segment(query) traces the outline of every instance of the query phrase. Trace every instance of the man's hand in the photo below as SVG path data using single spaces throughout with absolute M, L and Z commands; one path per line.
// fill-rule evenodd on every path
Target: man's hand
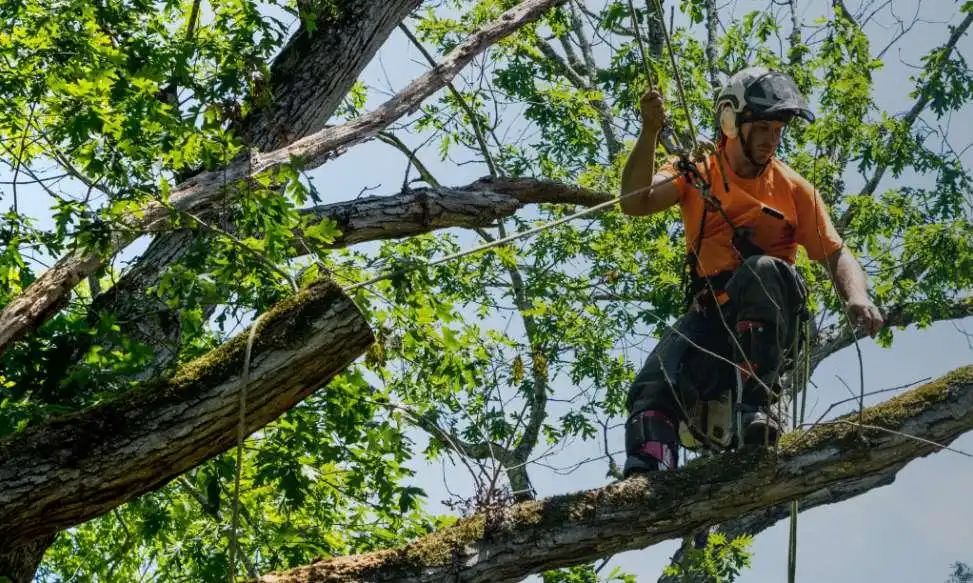
M 847 247 L 843 246 L 836 251 L 822 260 L 821 263 L 837 287 L 840 297 L 845 300 L 850 317 L 854 326 L 862 326 L 872 338 L 881 330 L 885 323 L 883 315 L 870 299 L 868 295 L 865 274 L 861 266 Z
M 657 133 L 661 130 L 664 120 L 665 113 L 661 94 L 657 91 L 652 89 L 643 94 L 640 100 L 640 107 L 643 124 L 643 130 L 650 133 Z
M 870 336 L 873 337 L 881 330 L 884 325 L 884 318 L 879 309 L 871 301 L 867 299 L 860 299 L 852 300 L 847 303 L 847 307 L 854 324 L 863 326 Z

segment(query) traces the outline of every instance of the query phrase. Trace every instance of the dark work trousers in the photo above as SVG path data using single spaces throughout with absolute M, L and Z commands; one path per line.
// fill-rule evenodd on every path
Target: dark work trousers
M 777 340 L 785 351 L 789 350 L 805 303 L 806 294 L 804 286 L 794 266 L 783 260 L 767 255 L 756 255 L 748 258 L 735 270 L 724 288 L 730 300 L 718 309 L 711 307 L 705 313 L 692 309 L 677 320 L 656 345 L 629 390 L 627 404 L 629 415 L 648 410 L 658 410 L 673 419 L 683 419 L 698 399 L 709 400 L 734 386 L 734 365 L 738 360 L 733 351 L 733 332 L 737 321 L 752 320 L 775 324 Z

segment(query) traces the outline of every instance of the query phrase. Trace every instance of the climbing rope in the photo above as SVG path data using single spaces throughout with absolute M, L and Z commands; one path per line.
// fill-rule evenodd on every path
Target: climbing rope
M 642 63 L 650 91 L 655 89 L 652 72 L 649 63 L 648 54 L 641 35 L 641 29 L 635 8 L 632 0 L 628 0 L 628 4 L 633 25 L 636 42 L 640 52 Z
M 793 428 L 801 427 L 804 422 L 807 388 L 810 374 L 810 318 L 806 318 L 802 329 L 797 332 L 792 353 L 795 363 L 792 387 L 792 424 Z M 788 549 L 788 583 L 795 583 L 796 577 L 797 528 L 799 508 L 799 501 L 795 499 L 791 504 L 791 508 Z M 801 345 L 803 345 L 803 362 L 798 365 L 797 361 Z M 798 409 L 798 392 L 801 397 L 801 405 Z

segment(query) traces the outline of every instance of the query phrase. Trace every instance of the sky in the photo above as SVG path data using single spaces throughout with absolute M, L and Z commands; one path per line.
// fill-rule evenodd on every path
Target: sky
M 959 560 L 973 563 L 973 506 L 968 497 L 973 488 L 973 459 L 947 451 L 913 461 L 900 472 L 895 483 L 842 503 L 801 513 L 798 529 L 797 580 L 806 582 L 859 583 L 866 580 L 909 583 L 946 581 L 950 563 Z M 973 363 L 973 341 L 965 332 L 973 332 L 973 317 L 964 321 L 939 323 L 926 330 L 898 332 L 892 350 L 879 349 L 869 338 L 860 341 L 866 392 L 937 377 L 959 366 Z M 365 188 L 373 188 L 376 195 L 394 194 L 400 188 L 406 164 L 402 154 L 376 140 L 355 147 L 342 156 L 309 174 L 327 203 L 355 198 Z M 894 112 L 910 107 L 908 79 L 917 56 L 943 39 L 944 23 L 955 17 L 958 4 L 948 0 L 925 0 L 921 4 L 924 23 L 917 24 L 901 54 L 891 50 L 885 57 L 885 68 L 876 75 L 876 92 L 882 105 Z M 421 57 L 396 30 L 362 76 L 371 87 L 399 89 L 427 68 Z M 829 358 L 818 368 L 812 380 L 816 386 L 809 395 L 809 418 L 816 418 L 833 402 L 850 396 L 842 380 L 857 389 L 859 362 L 853 347 Z M 787 526 L 786 520 L 755 538 L 753 566 L 738 579 L 745 583 L 773 583 L 786 580 Z M 540 497 L 607 485 L 607 462 L 600 460 L 583 465 L 569 475 L 535 466 L 530 475 Z M 467 493 L 470 483 L 459 466 L 415 462 L 417 484 L 428 492 L 431 511 L 450 512 L 440 502 L 452 492 Z M 638 576 L 638 581 L 655 581 L 678 544 L 674 541 L 614 556 L 604 574 L 616 565 Z M 485 165 L 439 162 L 434 143 L 419 153 L 442 183 L 462 186 L 487 174 Z M 601 443 L 575 441 L 545 462 L 567 467 L 583 459 L 601 457 Z M 720 15 L 726 20 L 753 8 L 766 8 L 771 2 L 727 2 Z M 808 24 L 821 13 L 825 2 L 800 0 L 802 22 Z M 920 0 L 894 0 L 894 9 L 910 20 Z M 952 120 L 955 127 L 973 127 L 973 112 L 968 108 Z M 973 453 L 973 432 L 953 442 L 952 447 Z M 629 355 L 637 368 L 653 346 L 649 343 Z M 615 452 L 623 449 L 621 432 L 617 430 L 610 435 Z M 969 58 L 973 42 L 968 34 L 958 46 Z M 33 199 L 35 216 L 46 215 L 44 205 Z M 373 91 L 369 106 L 378 104 L 384 97 Z M 866 399 L 866 405 L 888 398 L 886 394 Z M 125 252 L 129 258 L 141 249 L 141 243 Z M 418 145 L 420 138 L 403 136 L 409 144 Z M 896 180 L 887 176 L 882 187 L 892 186 Z M 973 163 L 969 152 L 964 160 L 968 169 Z M 848 406 L 833 412 L 831 416 L 851 410 Z M 849 0 L 853 12 L 860 2 Z

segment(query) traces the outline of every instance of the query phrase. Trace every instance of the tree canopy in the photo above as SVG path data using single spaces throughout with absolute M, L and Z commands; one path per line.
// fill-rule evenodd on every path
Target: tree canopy
M 16 581 L 225 580 L 231 571 L 253 579 L 279 570 L 281 580 L 394 580 L 400 566 L 461 571 L 468 581 L 516 580 L 541 571 L 546 581 L 600 581 L 591 561 L 719 524 L 727 538 L 719 556 L 731 571 L 746 560 L 732 537 L 756 533 L 782 518 L 796 499 L 803 509 L 847 499 L 889 482 L 910 459 L 937 451 L 972 428 L 970 369 L 963 369 L 865 412 L 795 429 L 780 450 L 702 460 L 659 480 L 617 483 L 625 393 L 647 350 L 683 308 L 685 246 L 678 210 L 633 219 L 611 204 L 639 125 L 638 100 L 651 82 L 663 92 L 673 131 L 683 142 L 714 136 L 714 90 L 739 67 L 761 64 L 788 72 L 812 99 L 818 120 L 789 127 L 779 155 L 819 189 L 845 242 L 865 266 L 874 300 L 888 320 L 877 341 L 894 352 L 897 331 L 973 316 L 973 185 L 967 133 L 953 119 L 970 119 L 973 77 L 960 45 L 973 21 L 973 1 L 958 2 L 900 86 L 909 109 L 887 110 L 875 81 L 899 49 L 915 41 L 920 15 L 900 15 L 890 3 L 793 0 L 757 7 L 704 0 L 628 0 L 144 1 L 5 1 L 0 39 L 0 197 L 0 576 Z M 825 359 L 859 341 L 823 268 L 801 254 L 797 264 L 810 289 L 809 374 Z M 540 501 L 531 480 L 553 452 L 580 442 L 601 444 L 598 462 L 607 473 L 604 489 Z M 431 461 L 447 461 L 467 475 L 471 489 L 450 497 L 450 515 L 430 512 L 415 469 Z M 327 168 L 370 141 L 395 154 L 396 168 L 360 168 L 360 191 L 336 192 Z M 418 60 L 422 73 L 382 85 L 363 72 L 393 42 Z M 598 516 L 600 506 L 681 509 L 675 526 L 645 513 L 639 537 Z M 470 548 L 531 557 L 524 540 L 537 542 L 530 569 L 470 558 Z M 451 184 L 440 175 L 458 167 L 476 167 L 479 178 Z M 725 503 L 688 511 L 709 489 Z M 748 489 L 780 483 L 755 501 Z M 567 532 L 577 545 L 550 543 Z

